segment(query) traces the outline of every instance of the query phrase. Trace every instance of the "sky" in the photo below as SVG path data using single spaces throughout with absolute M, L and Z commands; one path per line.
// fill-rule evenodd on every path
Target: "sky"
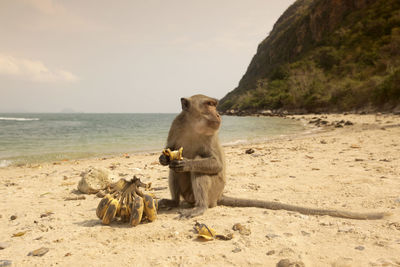
M 295 0 L 148 0 L 144 1 L 134 0 L 0 0 L 0 112 L 53 112 L 156 113 L 174 113 L 180 111 L 180 98 L 200 93 L 220 99 L 236 87 L 244 74 L 261 41 L 267 37 L 277 19 Z

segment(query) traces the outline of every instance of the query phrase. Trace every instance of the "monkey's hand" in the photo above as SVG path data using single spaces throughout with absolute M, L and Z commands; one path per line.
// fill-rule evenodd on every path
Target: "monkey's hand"
M 170 160 L 169 157 L 164 154 L 161 154 L 159 158 L 159 161 L 161 165 L 166 166 L 170 164 Z
M 191 161 L 186 159 L 182 159 L 184 160 L 172 160 L 169 164 L 169 168 L 175 171 L 176 172 L 187 172 L 191 171 Z

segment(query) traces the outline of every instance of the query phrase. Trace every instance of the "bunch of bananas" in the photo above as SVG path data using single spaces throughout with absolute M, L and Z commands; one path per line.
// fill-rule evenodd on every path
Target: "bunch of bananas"
M 129 182 L 124 179 L 121 179 L 117 182 L 111 185 L 109 189 L 109 193 L 102 198 L 96 210 L 96 214 L 102 221 L 102 223 L 107 225 L 111 223 L 115 218 L 119 217 L 122 222 L 128 222 L 132 226 L 137 226 L 142 221 L 146 220 L 153 222 L 157 217 L 157 208 L 158 204 L 154 195 L 150 194 L 145 194 L 138 188 L 140 187 L 149 188 L 149 184 L 142 183 L 135 175 Z

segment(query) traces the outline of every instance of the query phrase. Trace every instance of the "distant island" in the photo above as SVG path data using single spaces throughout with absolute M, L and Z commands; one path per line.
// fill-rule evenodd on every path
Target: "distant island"
M 75 109 L 69 108 L 64 108 L 58 113 L 82 113 L 82 112 L 74 110 Z
M 286 112 L 291 113 L 360 111 L 364 112 L 379 111 L 391 111 L 400 112 L 400 0 L 298 0 L 289 7 L 277 21 L 268 37 L 261 42 L 246 72 L 235 89 L 221 99 L 218 109 L 225 114 L 276 113 Z

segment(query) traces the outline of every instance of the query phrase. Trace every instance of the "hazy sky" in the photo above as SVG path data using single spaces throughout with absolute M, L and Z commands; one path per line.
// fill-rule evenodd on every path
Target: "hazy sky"
M 83 112 L 178 112 L 180 108 L 180 97 L 201 93 L 219 98 L 235 88 L 244 73 L 260 42 L 266 37 L 281 14 L 295 0 L 158 0 L 118 0 L 114 1 L 90 0 L 0 0 L 0 112 L 24 111 L 29 112 L 59 112 L 65 109 Z

